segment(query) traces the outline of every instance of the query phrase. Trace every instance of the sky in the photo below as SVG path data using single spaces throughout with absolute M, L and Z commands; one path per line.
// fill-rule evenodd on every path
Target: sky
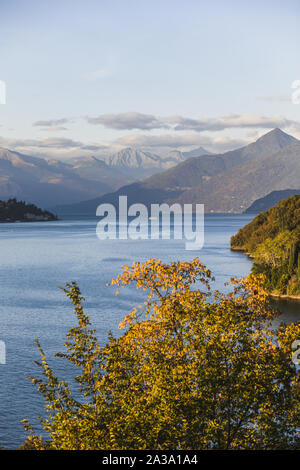
M 213 152 L 221 152 L 249 143 L 276 126 L 300 139 L 300 105 L 292 101 L 292 84 L 300 79 L 300 0 L 266 0 L 262 1 L 212 0 L 0 0 L 0 80 L 6 83 L 6 104 L 0 104 L 0 146 L 31 155 L 67 159 L 76 156 L 95 155 L 100 157 L 125 147 L 130 146 L 160 154 L 176 149 L 185 150 L 202 146 Z

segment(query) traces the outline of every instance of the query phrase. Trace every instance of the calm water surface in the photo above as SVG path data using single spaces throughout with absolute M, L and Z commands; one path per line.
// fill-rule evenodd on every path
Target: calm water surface
M 15 448 L 23 442 L 25 435 L 20 420 L 27 417 L 38 428 L 35 418 L 43 413 L 43 403 L 38 393 L 26 377 L 38 374 L 38 369 L 32 361 L 40 359 L 33 341 L 38 337 L 49 359 L 61 348 L 67 330 L 74 325 L 74 318 L 70 304 L 58 286 L 74 280 L 78 282 L 86 299 L 85 308 L 91 318 L 101 344 L 105 342 L 108 330 L 118 333 L 117 325 L 135 302 L 139 302 L 140 294 L 132 289 L 124 290 L 115 298 L 113 289 L 106 287 L 106 283 L 119 272 L 122 265 L 131 263 L 135 260 L 143 261 L 149 258 L 158 257 L 167 262 L 175 260 L 189 260 L 197 255 L 212 270 L 216 280 L 214 288 L 223 289 L 224 283 L 232 277 L 248 275 L 252 262 L 243 254 L 229 251 L 229 239 L 234 233 L 252 219 L 252 215 L 207 215 L 205 226 L 205 246 L 200 252 L 185 251 L 183 242 L 179 240 L 158 241 L 99 241 L 95 234 L 96 220 L 65 220 L 47 223 L 30 223 L 0 224 L 0 315 L 1 321 L 0 340 L 5 341 L 7 352 L 7 364 L 0 366 L 0 445 L 9 448 Z M 286 321 L 294 321 L 300 317 L 300 303 L 283 301 L 281 305 L 285 312 L 282 318 Z M 73 373 L 61 359 L 50 359 L 60 377 L 70 377 Z

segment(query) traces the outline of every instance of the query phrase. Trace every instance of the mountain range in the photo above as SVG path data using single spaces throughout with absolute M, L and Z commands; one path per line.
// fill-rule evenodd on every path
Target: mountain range
M 221 174 L 215 175 L 200 185 L 187 191 L 178 198 L 178 202 L 182 204 L 191 202 L 200 201 L 206 206 L 206 211 L 213 212 L 242 212 L 256 200 L 275 190 L 292 189 L 298 189 L 300 177 L 300 141 L 284 133 L 277 128 L 259 139 L 255 143 L 250 145 L 252 154 L 248 154 L 249 146 L 233 152 L 238 163 Z
M 88 213 L 95 214 L 96 208 L 99 204 L 108 202 L 117 206 L 119 195 L 128 195 L 128 205 L 136 202 L 143 203 L 148 206 L 152 203 L 178 203 L 182 205 L 188 203 L 204 203 L 206 212 L 243 212 L 256 200 L 275 190 L 298 189 L 300 178 L 300 141 L 279 129 L 274 129 L 250 144 L 239 149 L 216 155 L 203 155 L 185 159 L 174 166 L 140 181 L 122 186 L 117 190 L 94 199 L 85 201 L 75 205 L 58 208 L 58 213 L 70 212 L 75 213 Z
M 298 190 L 300 178 L 300 141 L 277 128 L 247 146 L 220 154 L 211 154 L 203 148 L 196 149 L 189 152 L 171 151 L 165 157 L 138 149 L 126 148 L 102 160 L 93 156 L 77 158 L 65 162 L 49 158 L 43 159 L 0 148 L 0 199 L 6 200 L 13 197 L 37 204 L 44 208 L 54 208 L 59 214 L 68 213 L 82 213 L 95 214 L 96 206 L 105 202 L 114 203 L 117 207 L 119 195 L 128 195 L 128 205 L 140 201 L 148 206 L 152 203 L 203 203 L 207 212 L 244 212 L 258 199 L 263 198 L 273 191 Z
M 100 196 L 113 191 L 124 185 L 147 175 L 151 175 L 171 166 L 188 157 L 184 154 L 162 157 L 135 149 L 127 148 L 113 155 L 104 161 L 92 156 L 77 158 L 64 162 L 50 158 L 46 159 L 24 155 L 15 151 L 0 148 L 0 199 L 6 200 L 13 197 L 37 204 L 43 207 L 55 206 L 61 204 L 69 204 Z M 207 152 L 203 149 L 199 149 L 196 153 Z
M 182 152 L 177 150 L 173 150 L 163 157 L 152 153 L 129 147 L 122 150 L 110 156 L 106 159 L 107 164 L 112 168 L 114 168 L 120 171 L 132 179 L 141 179 L 159 172 L 165 169 L 171 168 L 180 162 L 192 157 L 211 154 L 202 147 L 188 152 Z
M 0 199 L 6 200 L 13 197 L 37 204 L 43 207 L 63 203 L 72 203 L 103 194 L 119 187 L 121 183 L 121 179 L 113 174 L 109 178 L 109 167 L 102 162 L 96 160 L 91 164 L 94 166 L 93 177 L 82 177 L 81 173 L 88 173 L 91 163 L 90 161 L 84 161 L 80 164 L 76 163 L 73 165 L 52 159 L 44 159 L 21 154 L 20 153 L 1 148 L 0 151 Z M 96 172 L 104 164 L 108 174 L 103 178 L 98 178 Z
M 254 201 L 249 208 L 246 209 L 245 213 L 259 213 L 267 210 L 276 205 L 281 201 L 286 199 L 291 196 L 296 195 L 300 195 L 300 182 L 299 185 L 299 189 L 290 189 L 275 191 L 273 191 L 267 195 Z

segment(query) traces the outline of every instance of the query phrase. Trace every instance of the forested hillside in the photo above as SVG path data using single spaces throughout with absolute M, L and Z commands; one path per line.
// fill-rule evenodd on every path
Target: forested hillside
M 267 211 L 260 214 L 251 222 L 239 231 L 231 240 L 231 249 L 245 251 L 254 259 L 253 272 L 266 274 L 266 286 L 271 293 L 282 295 L 300 295 L 300 195 L 296 195 L 288 198 L 278 204 Z
M 57 217 L 49 211 L 44 211 L 33 204 L 28 204 L 23 201 L 18 201 L 15 199 L 10 199 L 7 201 L 0 201 L 0 222 L 31 221 L 50 221 L 57 220 Z

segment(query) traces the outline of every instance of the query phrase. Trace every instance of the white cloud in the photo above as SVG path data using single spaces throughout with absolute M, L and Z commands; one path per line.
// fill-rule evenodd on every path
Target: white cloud
M 104 153 L 107 154 L 107 146 L 99 144 L 89 144 L 62 137 L 50 137 L 42 139 L 17 139 L 0 137 L 0 146 L 23 153 L 35 156 L 44 156 L 49 157 L 64 158 L 76 156 L 85 156 L 96 155 L 100 156 Z
M 161 128 L 170 127 L 168 124 L 163 122 L 158 118 L 153 115 L 144 114 L 136 112 L 126 112 L 128 113 L 112 114 L 104 114 L 94 118 L 90 117 L 86 118 L 88 123 L 96 125 L 103 125 L 104 127 L 119 130 L 129 130 L 136 129 L 149 130 Z
M 185 148 L 195 146 L 202 146 L 207 147 L 208 150 L 218 151 L 222 152 L 223 151 L 230 150 L 249 143 L 249 140 L 237 139 L 231 139 L 227 137 L 218 137 L 202 136 L 195 134 L 176 135 L 172 134 L 155 135 L 143 134 L 145 135 L 135 134 L 119 138 L 113 142 L 117 144 L 123 146 L 149 148 L 147 149 L 168 148 Z
M 283 129 L 297 138 L 300 138 L 300 123 L 286 118 L 280 115 L 266 116 L 255 114 L 232 114 L 217 118 L 197 119 L 179 116 L 172 116 L 161 118 L 154 115 L 134 112 L 115 114 L 104 114 L 94 118 L 90 117 L 85 118 L 90 124 L 101 125 L 119 131 L 137 130 L 137 132 L 132 132 L 104 143 L 94 142 L 85 142 L 75 139 L 56 136 L 37 139 L 11 139 L 0 137 L 0 145 L 4 147 L 24 153 L 43 156 L 54 156 L 58 158 L 66 158 L 70 156 L 87 156 L 94 155 L 102 157 L 122 148 L 130 146 L 160 153 L 164 153 L 171 149 L 185 150 L 197 146 L 202 146 L 216 153 L 234 149 L 247 144 L 255 140 L 261 135 L 276 127 Z M 35 121 L 34 126 L 44 130 L 53 132 L 65 130 L 64 123 L 73 121 L 66 118 Z M 224 130 L 241 129 L 246 130 L 246 137 L 230 138 L 222 135 Z M 154 130 L 162 132 L 162 129 L 168 129 L 168 133 L 150 132 Z
M 290 120 L 280 115 L 269 116 L 265 116 L 257 114 L 231 114 L 218 118 L 209 118 L 197 119 L 188 117 L 176 116 L 170 116 L 162 118 L 152 115 L 135 112 L 127 112 L 129 113 L 111 114 L 104 114 L 95 118 L 89 117 L 86 118 L 88 123 L 96 125 L 101 125 L 107 128 L 118 130 L 131 130 L 136 129 L 147 130 L 167 128 L 177 131 L 184 131 L 188 130 L 198 132 L 210 131 L 215 132 L 233 128 L 238 129 L 250 128 L 257 129 L 272 129 L 278 127 L 284 129 L 288 129 L 292 128 L 300 131 L 300 122 Z
M 63 124 L 65 124 L 69 122 L 69 119 L 65 118 L 61 118 L 61 119 L 40 120 L 33 123 L 33 126 L 40 127 L 53 127 L 59 126 Z
M 300 123 L 295 121 L 289 120 L 279 115 L 269 116 L 271 117 L 254 114 L 231 114 L 223 117 L 212 119 L 195 119 L 180 117 L 172 117 L 168 119 L 175 124 L 174 129 L 178 131 L 191 130 L 199 132 L 208 131 L 219 131 L 234 128 L 255 128 L 272 129 L 277 127 L 285 129 L 294 126 L 300 129 Z

